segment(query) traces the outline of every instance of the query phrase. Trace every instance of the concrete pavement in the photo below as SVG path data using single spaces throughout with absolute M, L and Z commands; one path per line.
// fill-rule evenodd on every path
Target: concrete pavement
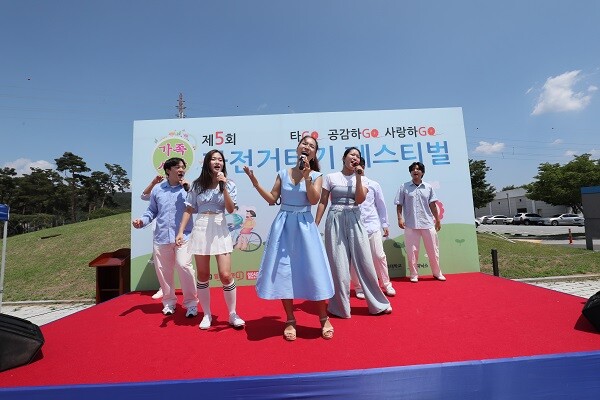
M 25 319 L 39 326 L 59 319 L 87 308 L 96 305 L 92 299 L 88 301 L 52 301 L 30 302 L 3 302 L 1 309 L 2 313 Z M 573 295 L 587 299 L 600 290 L 600 275 L 578 275 L 574 276 L 542 278 L 518 279 L 518 281 Z

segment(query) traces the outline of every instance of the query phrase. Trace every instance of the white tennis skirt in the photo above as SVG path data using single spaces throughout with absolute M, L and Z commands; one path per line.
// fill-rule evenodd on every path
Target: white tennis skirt
M 201 255 L 215 255 L 231 253 L 233 249 L 232 239 L 230 234 L 224 214 L 197 214 L 193 229 L 190 235 L 188 245 L 188 252 L 192 254 Z

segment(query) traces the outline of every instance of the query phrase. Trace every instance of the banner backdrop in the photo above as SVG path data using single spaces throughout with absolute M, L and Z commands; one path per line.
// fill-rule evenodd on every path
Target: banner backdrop
M 422 161 L 426 167 L 425 181 L 433 185 L 440 200 L 438 206 L 442 220 L 442 229 L 439 233 L 441 267 L 445 274 L 479 271 L 479 263 L 465 134 L 461 107 L 436 109 L 395 110 L 248 116 L 135 121 L 133 134 L 132 219 L 141 216 L 149 204 L 139 196 L 157 173 L 163 175 L 162 162 L 171 157 L 182 157 L 188 165 L 186 178 L 190 183 L 199 176 L 204 154 L 214 148 L 222 149 L 226 158 L 228 176 L 238 187 L 238 211 L 227 216 L 233 240 L 239 243 L 232 256 L 232 268 L 238 285 L 254 285 L 270 226 L 278 210 L 278 206 L 269 206 L 253 187 L 242 169 L 245 164 L 252 169 L 264 188 L 271 189 L 278 170 L 296 165 L 296 148 L 303 135 L 311 135 L 319 140 L 318 156 L 323 174 L 342 170 L 342 154 L 347 147 L 355 146 L 360 149 L 366 161 L 365 176 L 381 183 L 386 201 L 391 234 L 384 244 L 391 277 L 407 276 L 403 231 L 398 227 L 394 197 L 401 184 L 410 180 L 408 166 L 415 161 Z M 131 290 L 150 290 L 159 287 L 152 261 L 152 224 L 142 229 L 132 228 L 132 243 Z M 431 274 L 425 250 L 422 246 L 419 262 L 420 275 Z M 213 258 L 211 283 L 220 286 Z M 251 233 L 239 238 L 242 225 L 253 226 Z M 324 230 L 325 216 L 318 229 Z

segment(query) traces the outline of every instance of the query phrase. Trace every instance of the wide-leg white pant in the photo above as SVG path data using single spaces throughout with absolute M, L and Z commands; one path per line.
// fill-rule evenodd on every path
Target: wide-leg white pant
M 439 276 L 442 274 L 439 263 L 439 240 L 435 227 L 428 229 L 413 229 L 405 227 L 404 233 L 405 235 L 405 246 L 407 255 L 407 259 L 411 278 L 418 277 L 418 269 L 417 265 L 419 256 L 420 242 L 421 238 L 422 238 L 429 259 L 429 263 L 433 276 Z
M 162 301 L 163 305 L 175 306 L 177 302 L 174 274 L 176 268 L 177 269 L 183 295 L 183 306 L 186 308 L 197 305 L 198 299 L 196 289 L 196 281 L 195 274 L 192 263 L 192 257 L 188 252 L 187 243 L 181 246 L 178 246 L 174 244 L 154 244 L 154 260 L 157 276 L 163 291 L 163 296 Z

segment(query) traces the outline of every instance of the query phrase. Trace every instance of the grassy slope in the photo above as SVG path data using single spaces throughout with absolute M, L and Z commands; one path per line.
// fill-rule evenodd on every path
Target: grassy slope
M 64 299 L 95 299 L 95 268 L 89 267 L 89 263 L 101 253 L 113 251 L 125 247 L 130 247 L 130 212 L 117 215 L 10 237 L 7 240 L 5 277 L 3 301 L 45 300 Z
M 72 299 L 93 299 L 95 295 L 95 268 L 89 267 L 89 263 L 100 254 L 130 246 L 130 212 L 118 215 L 11 237 L 7 239 L 6 265 L 3 301 L 10 301 Z M 600 253 L 570 247 L 521 242 L 513 243 L 484 234 L 477 234 L 482 272 L 492 274 L 491 249 L 497 249 L 498 253 L 500 275 L 509 278 L 519 278 L 570 275 L 575 274 L 600 273 Z
M 481 272 L 492 274 L 492 263 L 491 250 L 496 249 L 498 253 L 498 262 L 500 275 L 507 278 L 527 278 L 584 274 L 600 274 L 600 253 L 568 246 L 543 244 L 520 241 L 511 242 L 486 234 L 477 234 L 478 240 Z

